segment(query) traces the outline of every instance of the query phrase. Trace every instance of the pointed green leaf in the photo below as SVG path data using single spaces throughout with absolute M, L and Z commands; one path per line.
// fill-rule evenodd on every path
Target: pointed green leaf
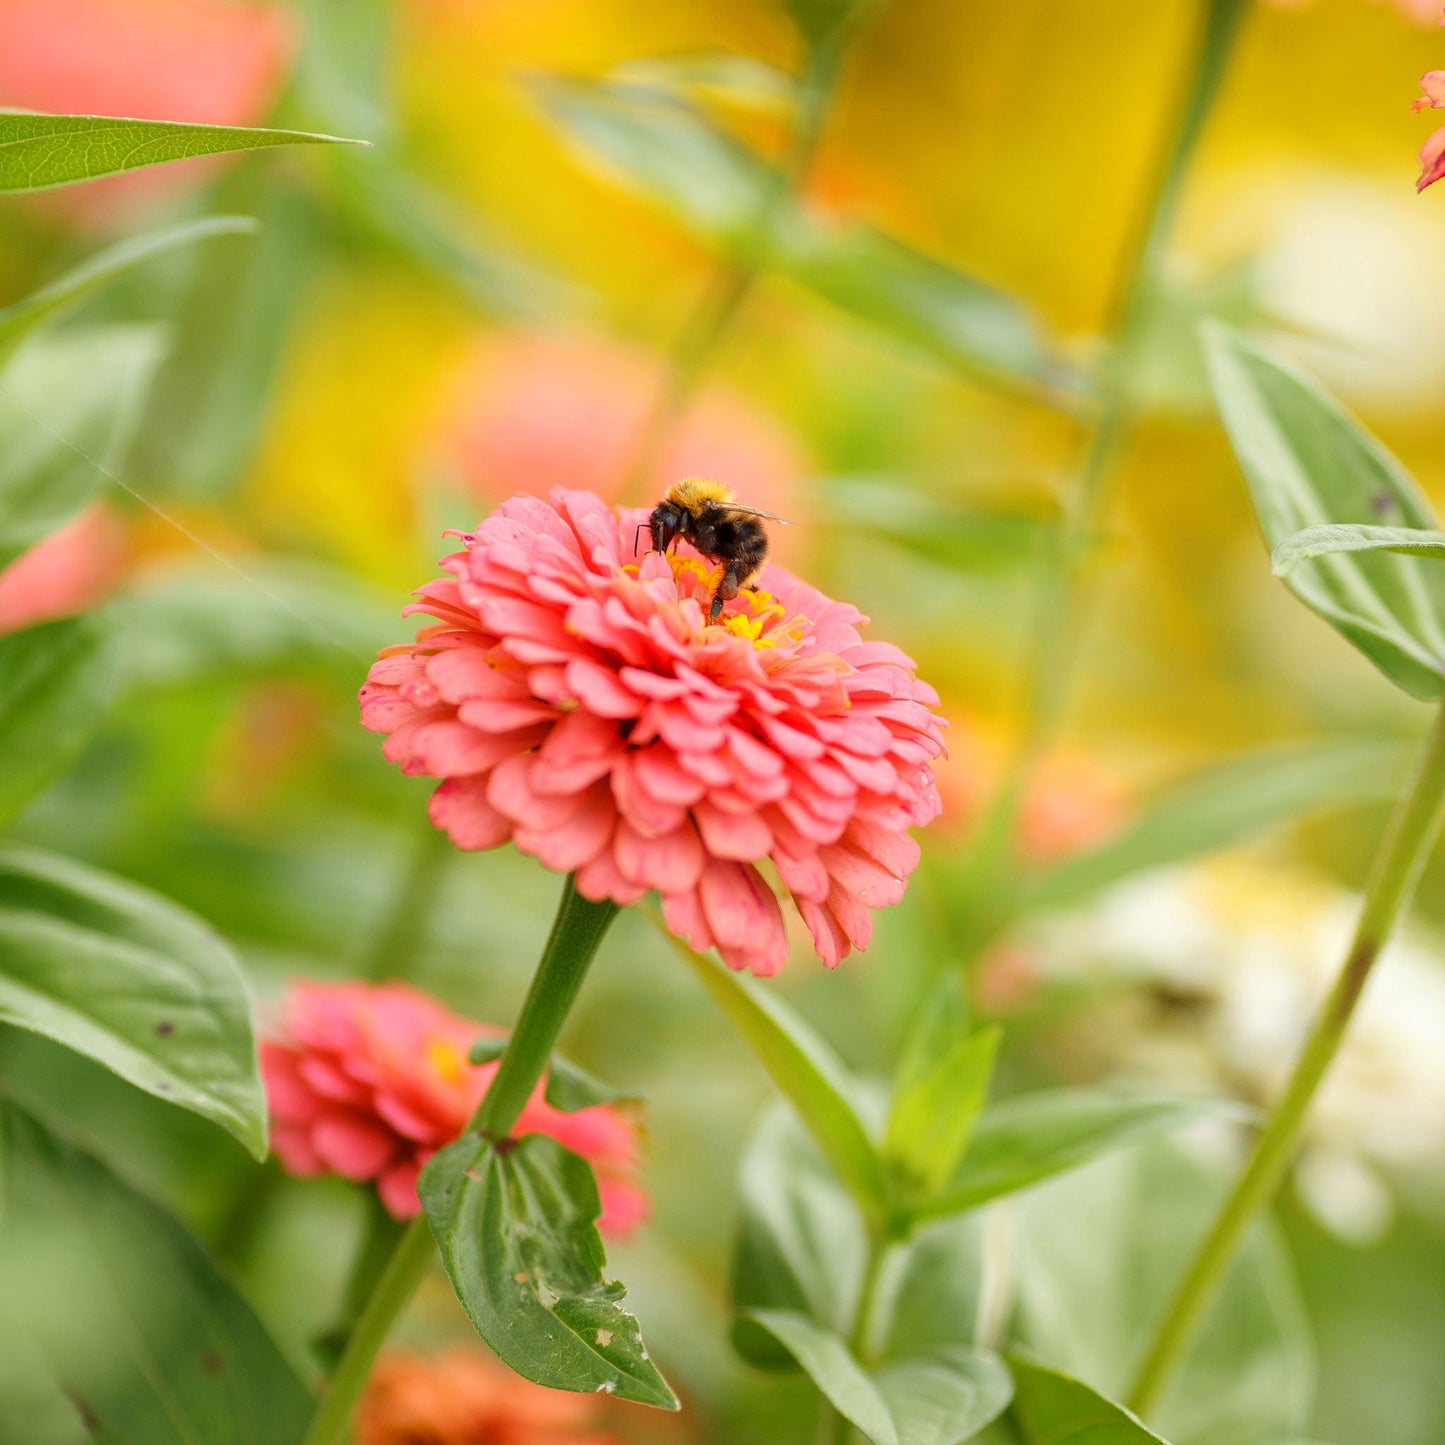
M 853 1356 L 842 1337 L 801 1312 L 776 1309 L 754 1309 L 746 1316 L 756 1325 L 772 1334 L 794 1357 L 832 1405 L 876 1445 L 901 1445 L 888 1408 L 875 1385 Z
M 67 619 L 0 636 L 0 792 L 0 825 L 4 824 L 73 760 L 104 715 L 113 691 L 114 669 L 105 633 L 88 620 Z
M 882 1161 L 854 1101 L 856 1083 L 826 1044 L 773 994 L 712 960 L 676 944 L 710 995 L 749 1044 L 779 1090 L 789 1099 L 838 1175 L 867 1211 L 880 1208 L 885 1190 Z
M 558 1389 L 604 1393 L 669 1410 L 679 1404 L 645 1349 L 636 1319 L 620 1304 L 627 1292 L 621 1284 L 602 1279 L 605 1254 L 594 1224 L 601 1208 L 590 1166 L 543 1134 L 497 1144 L 470 1132 L 435 1156 L 422 1173 L 418 1190 L 455 1291 L 484 1341 L 505 1363 L 529 1380 Z
M 1144 808 L 1127 828 L 1103 845 L 1053 866 L 1026 885 L 1025 896 L 1029 909 L 1072 905 L 1136 873 L 1242 843 L 1313 811 L 1397 795 L 1412 762 L 1411 752 L 1398 743 L 1371 741 L 1326 741 L 1256 751 L 1208 766 L 1174 784 Z
M 1248 482 L 1265 540 L 1273 550 L 1302 530 L 1328 524 L 1360 524 L 1433 531 L 1436 524 L 1425 497 L 1402 467 L 1342 406 L 1299 369 L 1228 328 L 1213 323 L 1207 330 L 1211 375 L 1221 416 Z M 1377 551 L 1331 552 L 1296 560 L 1284 579 L 1296 596 L 1355 645 L 1400 688 L 1423 700 L 1445 697 L 1445 571 L 1412 557 Z
M 942 261 L 918 251 L 872 227 L 796 215 L 779 230 L 775 263 L 781 271 L 836 307 L 953 371 L 1073 407 L 1084 385 L 1082 378 L 1054 356 L 1035 317 L 1018 299 Z
M 611 171 L 659 202 L 699 235 L 735 247 L 745 246 L 752 237 L 769 172 L 761 161 L 681 97 L 656 88 L 546 77 L 533 82 L 533 91 L 548 117 L 591 158 L 600 159 Z
M 553 1052 L 549 1063 L 543 1096 L 550 1106 L 564 1113 L 575 1113 L 592 1107 L 639 1099 L 640 1095 L 608 1085 L 560 1054 Z M 480 1038 L 469 1048 L 468 1061 L 474 1066 L 497 1062 L 505 1050 L 509 1035 Z
M 1330 554 L 1383 551 L 1403 555 L 1445 558 L 1445 533 L 1407 528 L 1335 524 L 1309 527 L 1287 537 L 1273 550 L 1272 568 L 1276 576 L 1287 577 L 1303 562 Z
M 1016 1388 L 1010 1418 L 1026 1445 L 1168 1445 L 1161 1436 L 1155 1434 L 1125 1408 L 1110 1401 L 1080 1381 L 1014 1355 L 1008 1360 Z
M 37 1398 L 50 1390 L 57 1412 L 66 1405 L 87 1424 L 85 1437 L 123 1445 L 251 1445 L 299 1441 L 311 1411 L 311 1397 L 254 1314 L 199 1244 L 170 1214 L 13 1103 L 0 1102 L 0 1331 L 10 1343 L 22 1338 L 46 1374 L 28 1381 Z M 3 1427 L 18 1426 L 7 1395 L 0 1435 L 20 1441 Z M 46 1438 L 25 1434 L 26 1444 Z
M 0 1021 L 39 1033 L 102 1064 L 136 1087 L 220 1124 L 260 1159 L 266 1152 L 266 1107 L 258 1072 L 246 986 L 237 961 L 215 933 L 170 901 L 122 880 L 61 857 L 18 845 L 0 845 Z
M 905 1198 L 925 1198 L 936 1193 L 955 1172 L 963 1158 L 977 1118 L 984 1105 L 1002 1032 L 995 1026 L 955 1039 L 927 1063 L 906 1061 L 888 1119 L 883 1146 L 885 1160 L 896 1175 Z
M 0 310 L 0 364 L 32 328 L 82 300 L 156 256 L 212 237 L 255 233 L 257 223 L 248 217 L 222 216 L 195 221 L 139 237 L 127 239 L 92 256 L 35 293 Z
M 0 192 L 43 190 L 162 163 L 202 156 L 298 144 L 366 144 L 359 141 L 298 131 L 206 125 L 102 116 L 48 114 L 19 111 L 0 111 Z
M 1238 1105 L 1213 1100 L 1122 1096 L 1103 1091 L 1063 1089 L 1023 1095 L 988 1107 L 978 1120 L 971 1145 L 959 1169 L 942 1193 L 916 1207 L 914 1218 L 926 1219 L 973 1209 L 990 1200 L 1022 1190 L 1042 1180 L 1159 1133 L 1173 1131 L 1208 1117 L 1237 1116 L 1242 1112 Z
M 145 394 L 164 353 L 164 334 L 154 326 L 103 326 L 32 339 L 0 374 L 0 521 L 0 568 L 55 530 L 83 506 L 120 462 L 133 436 Z

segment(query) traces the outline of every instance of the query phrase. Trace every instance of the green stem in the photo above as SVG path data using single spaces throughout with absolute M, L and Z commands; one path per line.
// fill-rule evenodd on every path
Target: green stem
M 858 1299 L 849 1336 L 849 1349 L 855 1359 L 866 1368 L 872 1362 L 873 1324 L 879 1290 L 892 1247 L 891 1242 L 875 1230 L 870 1232 L 868 1251 Z M 853 1426 L 836 1408 L 825 1402 L 825 1437 L 835 1445 L 848 1445 L 853 1433 Z
M 1445 814 L 1445 708 L 1436 716 L 1415 782 L 1397 808 L 1374 861 L 1355 933 L 1335 984 L 1323 1006 L 1286 1087 L 1255 1146 L 1253 1154 L 1176 1289 L 1140 1367 L 1129 1398 L 1130 1407 L 1143 1416 L 1151 1410 L 1192 1337 L 1203 1312 L 1230 1263 L 1247 1228 L 1273 1196 L 1291 1156 L 1311 1102 L 1339 1048 L 1370 971 L 1412 896 Z
M 468 1127 L 496 1140 L 507 1136 L 541 1077 L 595 953 L 619 908 L 611 902 L 593 903 L 581 897 L 569 875 L 546 945 L 496 1074 Z M 304 1445 L 339 1445 L 348 1438 L 350 1419 L 385 1340 L 434 1259 L 437 1250 L 424 1214 L 408 1224 L 361 1312 L 338 1365 L 323 1394 Z
M 1192 159 L 1226 71 L 1250 0 L 1209 0 L 1170 140 L 1151 184 L 1137 237 L 1128 249 L 1109 316 L 1110 351 L 1099 377 L 1101 405 L 1056 550 L 1050 557 L 1038 597 L 1021 738 L 977 844 L 977 866 L 984 900 L 999 896 L 995 884 L 1008 861 L 1025 790 L 1038 760 L 1056 738 L 1068 697 L 1088 605 L 1088 568 L 1117 473 L 1133 432 L 1134 412 L 1130 372 Z
M 764 184 L 738 260 L 730 260 L 710 282 L 708 290 L 683 327 L 659 395 L 644 424 L 628 473 L 629 485 L 648 478 L 654 467 L 668 430 L 682 412 L 709 362 L 768 266 L 776 230 L 786 208 L 800 190 L 822 134 L 844 48 L 841 38 L 835 45 L 811 50 L 800 82 L 798 102 L 787 152 L 781 164 L 770 172 Z
M 452 855 L 452 847 L 446 834 L 428 824 L 407 861 L 405 874 L 382 924 L 375 930 L 358 972 L 359 977 L 370 980 L 408 977 L 413 972 L 411 965 L 423 940 L 422 927 L 430 917 Z

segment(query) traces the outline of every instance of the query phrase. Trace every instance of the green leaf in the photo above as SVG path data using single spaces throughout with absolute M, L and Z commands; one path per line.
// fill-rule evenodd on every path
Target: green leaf
M 552 1388 L 599 1392 L 667 1409 L 679 1408 L 675 1396 L 648 1356 L 635 1318 L 621 1306 L 626 1288 L 601 1276 L 606 1257 L 594 1223 L 601 1209 L 590 1166 L 546 1136 L 534 1135 L 497 1145 L 473 1132 L 436 1154 L 420 1176 L 420 1195 L 455 1291 L 483 1339 L 502 1360 L 524 1377 Z
M 816 49 L 830 48 L 838 44 L 840 39 L 856 28 L 871 7 L 873 0 L 786 0 L 786 7 L 810 46 Z
M 1275 548 L 1272 557 L 1272 568 L 1276 576 L 1287 577 L 1303 562 L 1331 554 L 1384 551 L 1397 554 L 1440 558 L 1445 557 L 1445 533 L 1404 528 L 1336 524 L 1310 527 L 1289 536 Z
M 775 1337 L 798 1362 L 832 1405 L 876 1445 L 901 1445 L 890 1412 L 874 1384 L 850 1352 L 842 1337 L 800 1312 L 775 1309 L 758 1309 L 747 1312 L 749 1320 Z
M 1168 1445 L 1164 1440 L 1146 1427 L 1134 1415 L 1077 1380 L 1016 1356 L 1008 1359 L 1016 1388 L 1010 1417 L 1021 1433 L 1026 1445 Z
M 1144 809 L 1124 831 L 1100 847 L 1057 864 L 1025 885 L 1024 904 L 1031 909 L 1072 905 L 1132 875 L 1240 843 L 1312 811 L 1396 795 L 1406 776 L 1411 759 L 1407 749 L 1396 743 L 1327 741 L 1255 751 L 1209 767 L 1173 785 Z
M 247 217 L 222 216 L 195 221 L 144 236 L 128 239 L 97 253 L 35 293 L 0 310 L 0 365 L 32 328 L 82 300 L 155 257 L 216 236 L 252 234 L 258 229 L 255 221 Z
M 1239 1105 L 1211 1100 L 1128 1096 L 1087 1089 L 1060 1089 L 1023 1095 L 991 1106 L 980 1117 L 963 1163 L 942 1193 L 916 1207 L 914 1216 L 923 1219 L 971 1210 L 995 1198 L 1011 1194 L 1105 1154 L 1207 1118 L 1240 1114 Z
M 168 1213 L 128 1185 L 97 1159 L 64 1141 L 13 1103 L 0 1102 L 0 1289 L 7 1341 L 21 1340 L 44 1363 L 57 1412 L 67 1404 L 86 1425 L 84 1437 L 127 1445 L 246 1445 L 299 1441 L 311 1412 L 311 1397 L 250 1309 L 195 1239 Z M 17 1426 L 6 1397 L 5 1426 Z M 26 1445 L 41 1445 L 45 1438 L 26 1434 Z M 38 1396 L 43 1381 L 30 1379 Z
M 698 235 L 733 249 L 744 249 L 751 243 L 769 173 L 764 163 L 677 95 L 646 87 L 547 77 L 534 80 L 533 91 L 548 117 L 591 158 L 600 159 L 616 176 L 655 199 Z
M 87 502 L 108 471 L 118 468 L 134 433 L 144 395 L 164 354 L 163 333 L 150 326 L 107 326 L 32 339 L 0 374 L 0 521 L 0 568 L 59 527 Z
M 885 1160 L 900 1181 L 905 1199 L 932 1196 L 952 1176 L 962 1160 L 992 1077 L 1002 1030 L 991 1026 L 942 1046 L 927 1061 L 905 1059 L 885 1131 L 883 1146 Z
M 1249 483 L 1262 531 L 1272 550 L 1302 530 L 1326 524 L 1365 524 L 1433 531 L 1436 522 L 1423 495 L 1398 462 L 1310 377 L 1237 333 L 1216 324 L 1207 329 L 1211 374 L 1221 417 Z M 1397 686 L 1424 701 L 1445 697 L 1445 572 L 1412 558 L 1378 551 L 1344 553 L 1329 551 L 1310 560 L 1298 559 L 1284 580 L 1297 597 L 1355 645 Z
M 244 573 L 207 561 L 168 564 L 138 581 L 133 590 L 106 609 L 116 632 L 126 640 L 120 667 L 126 692 L 174 687 L 214 678 L 227 679 L 289 671 L 330 672 L 350 683 L 395 632 L 395 606 L 348 575 L 309 563 L 276 558 L 247 563 Z
M 552 1107 L 564 1113 L 575 1113 L 589 1108 L 639 1099 L 641 1095 L 606 1084 L 560 1054 L 553 1052 L 549 1063 L 544 1092 L 545 1101 Z M 508 1035 L 479 1038 L 469 1049 L 468 1062 L 476 1066 L 498 1061 L 507 1047 Z
M 740 1174 L 740 1219 L 733 1264 L 734 1346 L 745 1360 L 761 1368 L 787 1367 L 792 1357 L 778 1350 L 774 1337 L 749 1324 L 746 1312 L 756 1309 L 778 1309 L 800 1312 L 839 1333 L 847 1332 L 861 1293 L 868 1238 L 856 1204 L 843 1188 L 793 1110 L 780 1101 L 765 1112 L 745 1151 Z
M 1015 1214 L 1014 1251 L 1018 1325 L 1031 1353 L 1113 1395 L 1125 1392 L 1183 1267 L 1207 1229 L 1233 1176 L 1226 1165 L 1207 1163 L 1172 1140 L 1157 1140 L 1147 1146 L 1115 1155 L 1030 1194 Z M 1151 1420 L 1177 1445 L 1206 1445 L 1287 1438 L 1306 1433 L 1313 1409 L 1314 1365 L 1309 1323 L 1278 1234 L 1265 1224 L 1252 1230 L 1209 1306 L 1199 1330 Z
M 366 144 L 359 141 L 297 131 L 217 126 L 102 116 L 47 114 L 0 110 L 0 192 L 39 191 L 166 162 L 202 156 L 297 144 Z
M 1013 1382 L 1002 1360 L 993 1352 L 967 1346 L 945 1346 L 925 1354 L 885 1363 L 872 1377 L 890 1413 L 900 1445 L 956 1445 L 971 1439 L 1002 1414 L 1013 1396 Z
M 616 84 L 627 87 L 641 87 L 683 96 L 694 94 L 759 113 L 788 114 L 797 103 L 798 81 L 782 68 L 745 54 L 718 49 L 673 52 L 626 62 L 612 73 Z
M 711 996 L 748 1043 L 779 1090 L 789 1099 L 837 1174 L 866 1211 L 877 1211 L 885 1197 L 885 1182 L 881 1157 L 855 1104 L 856 1083 L 825 1043 L 772 993 L 673 940 Z
M 266 1153 L 266 1107 L 257 1068 L 246 984 L 234 956 L 212 930 L 170 901 L 122 880 L 61 857 L 18 845 L 0 846 L 0 1021 L 39 1033 L 102 1064 L 136 1087 L 218 1123 L 261 1159 Z
M 777 268 L 825 300 L 951 370 L 1072 407 L 1085 384 L 1079 374 L 1054 357 L 1033 314 L 1017 298 L 864 224 L 827 221 L 799 215 L 779 229 Z
M 71 762 L 104 716 L 113 690 L 114 670 L 106 635 L 88 620 L 67 619 L 0 636 L 0 809 L 0 826 L 7 822 L 36 794 Z
M 535 82 L 535 91 L 546 113 L 589 159 L 600 160 L 611 174 L 660 203 L 693 233 L 741 261 L 778 270 L 833 304 L 954 370 L 1063 405 L 1075 405 L 1083 378 L 1053 356 L 1035 319 L 1020 301 L 867 225 L 833 223 L 794 211 L 760 232 L 761 201 L 776 180 L 769 166 L 677 93 L 633 84 L 548 78 Z

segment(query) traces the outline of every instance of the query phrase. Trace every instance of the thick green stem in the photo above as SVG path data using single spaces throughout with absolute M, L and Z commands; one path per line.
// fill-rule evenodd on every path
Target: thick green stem
M 468 1127 L 496 1140 L 507 1136 L 543 1074 L 601 940 L 619 910 L 612 902 L 593 903 L 581 897 L 569 876 L 543 954 L 493 1081 Z M 348 1438 L 349 1422 L 381 1347 L 436 1256 L 436 1247 L 424 1215 L 417 1218 L 403 1232 L 355 1325 L 337 1367 L 322 1396 L 304 1445 L 339 1445 Z
M 868 1251 L 848 1343 L 851 1354 L 866 1368 L 871 1364 L 874 1341 L 874 1319 L 879 1291 L 892 1249 L 892 1243 L 877 1230 L 870 1230 Z M 825 1402 L 823 1438 L 832 1445 L 847 1445 L 853 1434 L 852 1424 L 835 1408 Z
M 1355 933 L 1337 979 L 1320 1012 L 1289 1081 L 1257 1141 L 1252 1156 L 1177 1287 L 1139 1369 L 1128 1403 L 1139 1414 L 1149 1413 L 1194 1334 L 1204 1310 L 1225 1273 L 1247 1228 L 1271 1199 L 1291 1157 L 1310 1104 L 1338 1050 L 1369 973 L 1411 897 L 1445 815 L 1445 710 L 1443 706 L 1434 722 L 1424 756 L 1412 788 L 1398 806 L 1374 861 Z
M 1069 694 L 1083 626 L 1088 616 L 1088 567 L 1134 423 L 1131 372 L 1142 327 L 1153 294 L 1192 158 L 1225 74 L 1250 0 L 1209 0 L 1168 145 L 1150 187 L 1137 236 L 1127 250 L 1107 325 L 1112 346 L 1099 378 L 1100 410 L 1064 520 L 1062 533 L 1043 579 L 1037 603 L 1021 734 L 1008 773 L 979 835 L 977 868 L 985 884 L 978 890 L 984 901 L 997 896 L 996 882 L 1008 860 L 1025 789 L 1038 761 L 1057 736 Z

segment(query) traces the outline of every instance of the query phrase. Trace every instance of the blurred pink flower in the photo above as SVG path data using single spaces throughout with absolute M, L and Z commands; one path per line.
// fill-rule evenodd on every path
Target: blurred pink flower
M 54 533 L 40 541 L 0 571 L 0 635 L 43 622 L 83 612 L 103 601 L 119 582 L 124 570 L 127 552 L 125 529 L 115 514 L 98 505 L 86 510 Z
M 0 105 L 24 109 L 235 125 L 260 122 L 279 86 L 291 52 L 292 26 L 280 7 L 251 0 L 0 0 Z M 88 221 L 110 221 L 142 200 L 170 194 L 208 173 L 215 161 L 181 163 L 111 180 L 50 198 L 50 204 Z
M 475 1040 L 501 1031 L 455 1015 L 431 997 L 405 984 L 298 982 L 287 991 L 280 1033 L 261 1043 L 261 1066 L 273 1122 L 273 1147 L 285 1170 L 301 1177 L 335 1174 L 357 1182 L 374 1181 L 383 1204 L 397 1219 L 411 1218 L 420 1210 L 415 1184 L 422 1167 L 436 1150 L 460 1136 L 488 1088 L 498 1065 L 470 1066 L 467 1055 Z M 647 1200 L 635 1181 L 638 1140 L 635 1124 L 618 1108 L 598 1106 L 567 1114 L 546 1104 L 540 1083 L 513 1130 L 516 1136 L 542 1132 L 593 1163 L 603 1207 L 599 1228 L 616 1235 L 628 1233 L 647 1216 Z
M 460 1346 L 430 1357 L 398 1352 L 384 1355 L 375 1367 L 358 1408 L 355 1431 L 356 1445 L 622 1445 L 617 1436 L 598 1431 L 599 1402 L 591 1397 L 544 1388 L 519 1377 L 476 1348 Z
M 525 494 L 505 502 L 443 565 L 452 577 L 427 584 L 413 608 L 440 619 L 409 644 L 383 651 L 360 694 L 364 726 L 390 735 L 383 754 L 407 773 L 445 778 L 431 800 L 431 818 L 462 849 L 486 849 L 509 841 L 558 872 L 574 872 L 582 896 L 627 905 L 656 889 L 669 927 L 699 950 L 716 946 L 727 965 L 768 976 L 787 956 L 784 923 L 775 892 L 755 865 L 769 858 L 829 967 L 870 940 L 873 910 L 899 901 L 920 851 L 906 829 L 932 821 L 940 807 L 930 764 L 943 750 L 936 695 L 897 647 L 860 638 L 861 615 L 769 564 L 711 626 L 704 619 L 719 570 L 687 547 L 633 558 L 643 511 L 615 511 L 588 493 L 557 490 L 545 502 Z
M 1445 175 L 1445 126 L 1431 133 L 1421 148 L 1419 158 L 1422 169 L 1417 182 L 1417 192 L 1421 192 L 1430 185 Z
M 653 464 L 621 498 L 649 415 L 664 383 L 663 364 L 643 351 L 612 340 L 518 334 L 481 345 L 455 379 L 442 426 L 444 451 L 458 465 L 479 503 L 489 507 L 521 490 L 545 493 L 559 487 L 590 491 L 607 500 L 651 505 L 677 477 L 702 474 L 722 477 L 753 505 L 792 516 L 798 483 L 808 466 L 795 441 L 779 423 L 723 386 L 708 386 L 667 431 Z

